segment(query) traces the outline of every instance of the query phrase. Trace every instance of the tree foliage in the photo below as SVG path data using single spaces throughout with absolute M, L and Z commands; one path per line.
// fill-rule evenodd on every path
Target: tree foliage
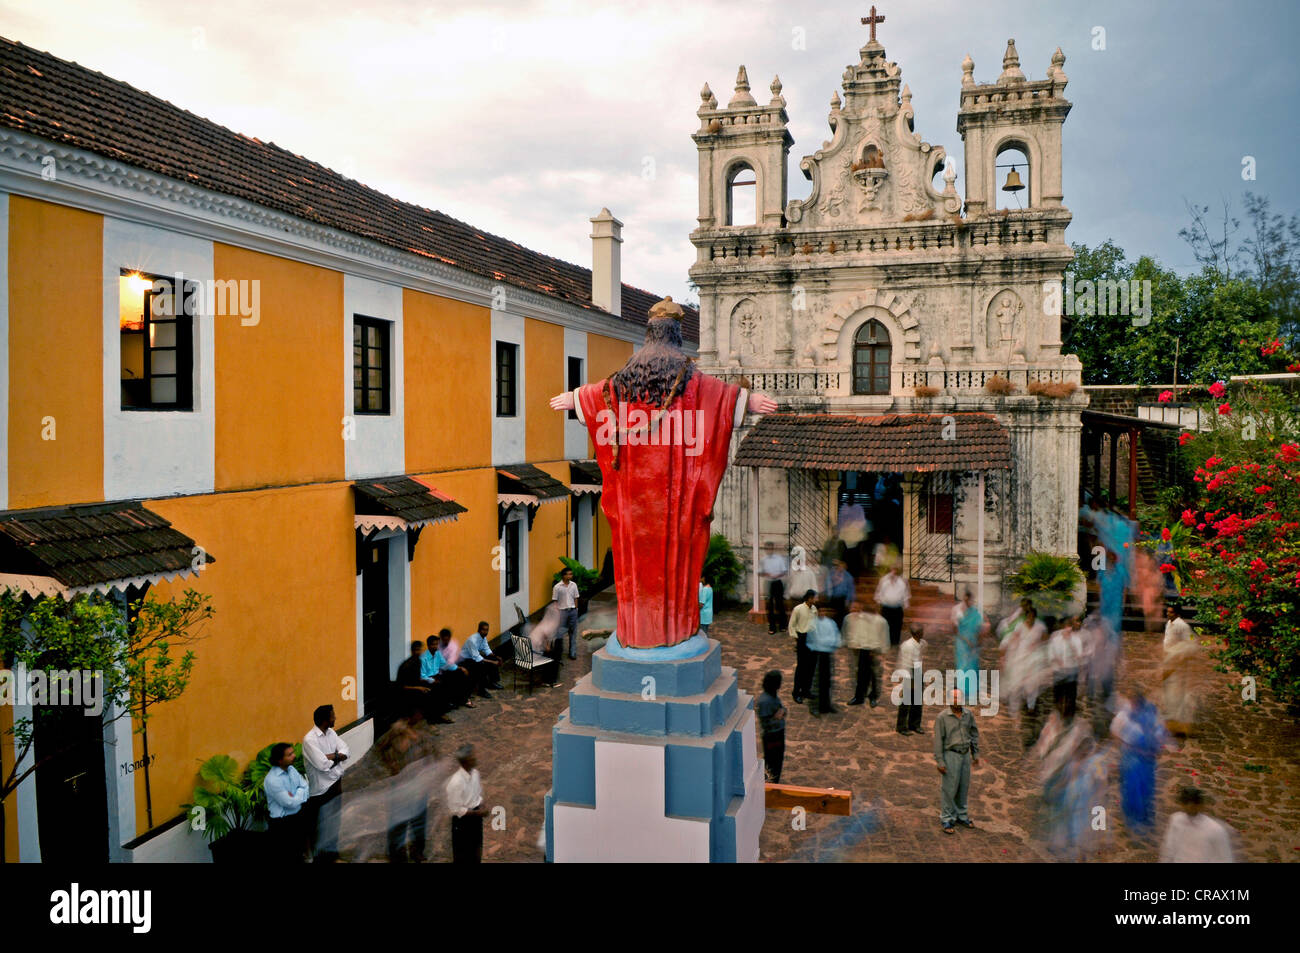
M 1079 355 L 1086 384 L 1196 384 L 1233 376 L 1284 371 L 1286 362 L 1277 354 L 1261 354 L 1257 343 L 1272 340 L 1294 341 L 1300 332 L 1300 217 L 1272 213 L 1267 199 L 1248 193 L 1245 198 L 1246 237 L 1240 238 L 1243 226 L 1226 203 L 1219 221 L 1206 206 L 1188 205 L 1191 223 L 1179 233 L 1190 244 L 1200 270 L 1183 277 L 1146 255 L 1130 262 L 1123 249 L 1109 240 L 1096 247 L 1074 244 L 1075 257 L 1066 270 L 1067 283 L 1150 282 L 1150 323 L 1134 325 L 1131 314 L 1100 313 L 1106 309 L 1081 307 L 1063 316 L 1063 351 Z
M 1182 595 L 1196 601 L 1198 622 L 1211 626 L 1220 638 L 1215 651 L 1220 670 L 1258 676 L 1287 702 L 1300 701 L 1300 412 L 1293 397 L 1278 387 L 1251 381 L 1230 391 L 1220 382 L 1212 386 L 1213 401 L 1204 409 L 1212 423 L 1209 431 L 1182 434 L 1183 451 L 1195 466 L 1195 492 L 1176 523 L 1162 529 L 1162 542 L 1167 561 L 1161 568 L 1173 577 Z
M 68 600 L 56 595 L 33 599 L 8 588 L 0 594 L 0 659 L 8 669 L 72 671 L 94 673 L 99 680 L 103 724 L 130 717 L 137 731 L 143 731 L 154 707 L 179 697 L 187 687 L 195 661 L 194 652 L 184 647 L 200 636 L 202 625 L 213 616 L 209 597 L 188 589 L 179 599 L 146 598 L 127 605 L 100 593 L 83 594 Z M 0 803 L 42 764 L 70 749 L 42 743 L 42 756 L 24 764 L 33 749 L 35 730 L 42 719 L 54 717 L 48 708 L 35 707 L 32 715 L 15 719 L 9 730 L 16 755 L 7 774 L 0 779 Z

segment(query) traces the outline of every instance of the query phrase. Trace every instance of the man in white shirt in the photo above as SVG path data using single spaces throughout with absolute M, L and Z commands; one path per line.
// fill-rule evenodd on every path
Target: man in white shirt
M 1078 629 L 1079 619 L 1067 618 L 1061 628 L 1052 633 L 1048 643 L 1047 655 L 1053 681 L 1053 702 L 1065 717 L 1072 717 L 1076 709 L 1078 684 L 1084 649 Z
M 480 863 L 482 859 L 483 832 L 482 823 L 487 811 L 484 805 L 480 776 L 473 747 L 467 745 L 458 750 L 456 757 L 460 767 L 446 783 L 447 808 L 451 817 L 453 863 Z
M 902 693 L 897 720 L 896 729 L 902 735 L 922 733 L 922 693 L 923 689 L 922 658 L 924 644 L 924 628 L 914 623 L 910 628 L 908 638 L 902 642 L 899 648 L 898 665 L 895 671 L 896 680 L 901 680 Z
M 769 541 L 765 545 L 765 554 L 760 563 L 760 575 L 767 585 L 767 615 L 770 635 L 787 626 L 784 594 L 785 578 L 789 570 L 789 563 L 784 555 L 776 551 L 774 543 Z
M 843 625 L 844 646 L 858 651 L 857 672 L 855 694 L 849 705 L 860 705 L 869 700 L 871 708 L 877 707 L 883 686 L 882 669 L 883 656 L 889 647 L 888 623 L 869 605 L 864 608 L 860 602 L 854 601 Z
M 816 591 L 808 588 L 802 601 L 794 608 L 788 623 L 788 634 L 796 640 L 796 660 L 792 698 L 797 705 L 802 702 L 810 695 L 813 672 L 813 660 L 807 645 L 807 636 L 817 622 L 818 614 L 815 605 Z
M 904 612 L 910 602 L 910 587 L 906 578 L 901 575 L 899 567 L 896 563 L 890 568 L 888 573 L 879 580 L 874 598 L 880 607 L 881 615 L 888 621 L 891 647 L 900 645 Z
M 573 571 L 567 568 L 562 571 L 560 582 L 553 587 L 552 597 L 561 613 L 560 631 L 557 635 L 563 645 L 563 634 L 567 628 L 568 636 L 568 659 L 576 659 L 575 642 L 578 617 L 577 601 L 579 596 L 579 590 L 573 579 Z
M 1179 803 L 1183 810 L 1171 816 L 1160 856 L 1160 863 L 1233 863 L 1235 859 L 1232 846 L 1231 828 L 1207 814 L 1202 813 L 1205 797 L 1198 788 L 1187 786 L 1180 790 Z
M 1044 670 L 1046 666 L 1046 626 L 1038 619 L 1036 609 L 1031 605 L 1023 611 L 1021 620 L 1001 646 L 1004 657 L 1003 682 L 1007 687 L 1008 698 L 1019 705 L 1023 749 L 1027 752 L 1037 742 L 1046 716 L 1042 702 L 1045 698 Z
M 315 862 L 330 862 L 337 859 L 339 807 L 338 799 L 341 793 L 341 780 L 350 751 L 348 746 L 335 731 L 336 715 L 332 705 L 321 705 L 313 713 L 314 727 L 303 737 L 302 748 L 309 790 L 309 798 L 304 812 L 307 833 Z

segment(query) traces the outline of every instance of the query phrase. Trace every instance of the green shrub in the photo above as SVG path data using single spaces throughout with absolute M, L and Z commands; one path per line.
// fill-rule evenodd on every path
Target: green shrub
M 553 584 L 560 582 L 564 569 L 573 570 L 574 580 L 578 587 L 580 596 L 587 597 L 601 588 L 601 577 L 599 573 L 588 568 L 578 561 L 567 557 L 559 557 L 564 567 L 554 573 L 553 578 Z
M 703 579 L 708 581 L 715 591 L 716 595 L 728 599 L 732 598 L 744 575 L 744 568 L 724 534 L 713 534 L 710 539 L 708 550 L 702 572 Z

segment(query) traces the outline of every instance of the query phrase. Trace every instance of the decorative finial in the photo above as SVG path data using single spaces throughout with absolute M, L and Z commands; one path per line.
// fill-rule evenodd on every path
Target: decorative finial
M 832 111 L 839 111 L 841 108 L 841 101 L 838 90 L 834 90 L 830 104 Z
M 684 316 L 684 309 L 678 304 L 674 302 L 670 295 L 666 297 L 651 307 L 649 311 L 649 320 L 655 320 L 672 318 L 680 322 Z
M 781 94 L 783 86 L 777 74 L 770 85 L 770 90 L 772 94 L 772 100 L 770 105 L 777 106 L 785 106 L 786 102 L 784 98 Z
M 975 85 L 973 74 L 974 66 L 973 60 L 968 53 L 961 64 L 963 73 L 962 82 L 963 86 Z
M 901 93 L 901 99 L 904 104 L 910 103 L 912 96 L 909 84 L 904 84 Z
M 729 103 L 729 108 L 740 106 L 756 106 L 757 102 L 750 93 L 750 85 L 748 80 L 746 67 L 741 65 L 738 71 L 734 94 Z
M 1020 60 L 1015 45 L 1014 38 L 1008 40 L 1008 44 L 1003 60 L 1003 70 L 998 80 L 999 82 L 1022 81 L 1026 78 L 1020 67 Z
M 1066 58 L 1059 45 L 1051 58 L 1051 66 L 1048 72 L 1048 78 L 1053 79 L 1062 83 L 1067 82 L 1067 78 L 1063 70 L 1063 68 Z
M 716 99 L 707 81 L 700 92 L 700 96 L 704 106 L 708 108 L 713 108 L 716 104 Z

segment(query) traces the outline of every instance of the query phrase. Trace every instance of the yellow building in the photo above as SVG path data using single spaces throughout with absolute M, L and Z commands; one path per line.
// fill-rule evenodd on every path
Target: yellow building
M 7 40 L 0 42 L 0 412 L 0 582 L 32 593 L 92 591 L 175 594 L 191 586 L 211 596 L 214 609 L 188 690 L 149 719 L 147 766 L 140 735 L 119 722 L 106 727 L 103 766 L 61 763 L 41 768 L 4 804 L 6 859 L 206 859 L 207 851 L 181 815 L 202 758 L 228 752 L 242 764 L 271 741 L 301 739 L 316 705 L 332 703 L 355 749 L 369 745 L 376 706 L 409 644 L 447 626 L 463 637 L 485 618 L 497 634 L 546 605 L 561 554 L 599 569 L 607 548 L 583 425 L 547 407 L 551 395 L 617 370 L 639 344 L 653 295 L 620 283 L 620 223 L 605 210 L 593 220 L 593 269 L 561 262 L 427 209 L 400 202 L 272 145 L 229 131 L 107 77 Z M 0 773 L 14 768 L 14 740 L 2 735 Z M 0 733 L 25 712 L 0 705 Z M 88 812 L 73 826 L 53 815 L 71 809 Z

